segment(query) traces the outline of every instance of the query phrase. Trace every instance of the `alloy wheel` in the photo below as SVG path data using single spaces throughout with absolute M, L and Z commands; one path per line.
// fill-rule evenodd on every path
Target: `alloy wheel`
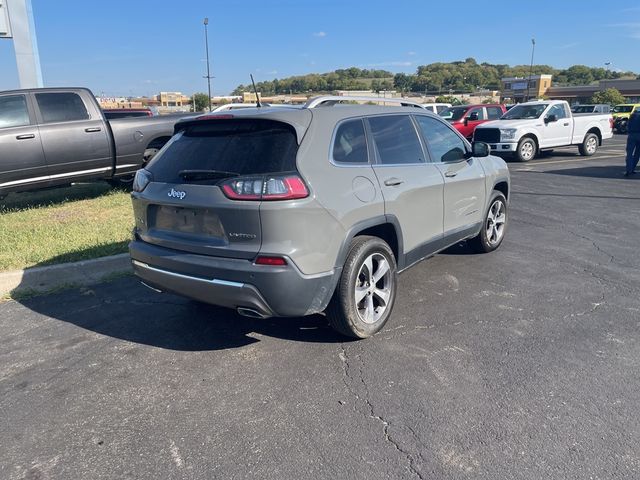
M 356 277 L 356 282 L 354 295 L 356 308 L 358 316 L 364 323 L 371 324 L 375 323 L 382 318 L 390 303 L 394 278 L 392 274 L 390 265 L 385 256 L 379 253 L 373 253 L 367 257 L 361 266 Z
M 488 211 L 486 223 L 486 238 L 490 245 L 497 245 L 503 239 L 506 222 L 506 209 L 502 199 L 496 199 L 492 204 Z

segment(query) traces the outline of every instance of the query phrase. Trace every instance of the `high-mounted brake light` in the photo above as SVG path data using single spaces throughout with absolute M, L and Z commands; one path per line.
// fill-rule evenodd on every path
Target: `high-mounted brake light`
M 234 118 L 234 115 L 230 114 L 218 114 L 208 115 L 207 114 L 200 116 L 196 117 L 195 121 L 196 120 L 202 120 L 221 119 L 225 119 Z
M 287 264 L 286 260 L 282 257 L 272 256 L 258 256 L 255 261 L 255 264 L 259 265 L 276 266 L 286 266 Z
M 232 200 L 260 200 L 264 201 L 287 200 L 305 198 L 310 194 L 303 180 L 298 175 L 276 175 L 274 176 L 262 176 L 236 177 L 228 180 L 222 183 L 221 187 L 225 195 Z

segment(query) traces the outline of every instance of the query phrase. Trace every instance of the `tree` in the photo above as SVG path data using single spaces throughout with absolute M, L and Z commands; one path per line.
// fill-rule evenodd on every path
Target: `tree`
M 436 97 L 435 102 L 438 103 L 448 103 L 452 105 L 465 105 L 466 101 L 460 99 L 460 98 L 452 96 L 446 95 L 444 96 L 440 96 Z
M 593 95 L 591 99 L 591 103 L 598 104 L 604 104 L 615 105 L 625 103 L 626 99 L 616 88 L 609 88 L 602 91 L 597 92 Z
M 209 104 L 209 101 L 208 96 L 206 93 L 202 93 L 198 92 L 200 93 L 195 93 L 193 96 L 193 101 L 195 105 L 195 111 L 203 111 L 208 108 Z

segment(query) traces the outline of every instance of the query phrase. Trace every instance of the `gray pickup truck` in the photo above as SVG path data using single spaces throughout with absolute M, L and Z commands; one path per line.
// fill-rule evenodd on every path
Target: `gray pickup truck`
M 134 173 L 148 162 L 151 158 L 172 136 L 174 125 L 181 117 L 150 117 L 107 120 L 90 90 L 83 88 L 46 88 L 40 89 L 6 91 L 0 92 L 0 199 L 9 193 L 65 185 L 75 182 L 102 179 L 116 184 L 130 182 Z

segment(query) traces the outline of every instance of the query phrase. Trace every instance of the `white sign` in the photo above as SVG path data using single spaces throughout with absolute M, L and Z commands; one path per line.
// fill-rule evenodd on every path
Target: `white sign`
M 0 0 L 0 38 L 12 38 L 11 28 L 8 11 L 7 2 L 6 0 Z

